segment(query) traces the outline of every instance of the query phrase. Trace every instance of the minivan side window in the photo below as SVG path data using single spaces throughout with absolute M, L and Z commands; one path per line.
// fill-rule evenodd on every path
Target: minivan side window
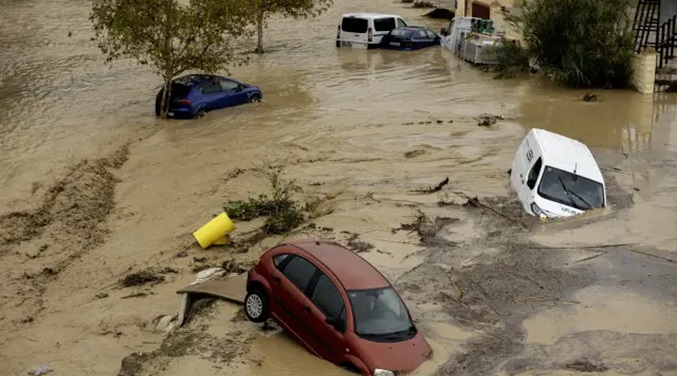
M 345 304 L 338 289 L 330 279 L 322 272 L 317 282 L 311 296 L 311 300 L 318 308 L 321 311 L 328 317 L 337 318 L 342 318 L 345 324 Z
M 529 188 L 533 190 L 536 184 L 537 180 L 542 168 L 542 159 L 540 156 L 534 164 L 530 172 L 529 173 L 528 178 L 526 183 Z
M 368 28 L 368 20 L 361 18 L 355 18 L 351 17 L 349 18 L 343 18 L 341 26 L 342 31 L 346 32 L 355 33 L 366 33 Z
M 391 30 L 396 28 L 396 23 L 394 18 L 376 18 L 378 19 L 374 19 L 374 25 L 375 31 L 380 32 L 390 32 Z
M 301 292 L 305 293 L 306 290 L 311 279 L 317 270 L 314 265 L 302 257 L 298 256 L 294 256 L 286 265 L 282 271 L 282 274 L 290 280 Z

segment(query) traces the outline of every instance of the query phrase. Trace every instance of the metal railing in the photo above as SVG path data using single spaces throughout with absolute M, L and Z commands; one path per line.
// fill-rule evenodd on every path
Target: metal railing
M 651 44 L 650 37 L 653 31 L 655 37 L 657 38 L 658 24 L 658 20 L 660 16 L 660 0 L 639 0 L 634 17 L 633 26 L 635 33 L 635 40 L 636 52 L 639 53 L 646 47 Z M 656 48 L 658 47 L 656 42 Z
M 676 27 L 677 21 L 677 15 L 674 15 L 658 28 L 657 42 L 658 61 L 657 62 L 658 68 L 662 68 L 671 59 L 675 57 L 675 47 L 677 31 Z

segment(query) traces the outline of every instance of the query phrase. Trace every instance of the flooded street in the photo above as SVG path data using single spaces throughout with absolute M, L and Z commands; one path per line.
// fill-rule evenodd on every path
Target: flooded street
M 348 373 L 307 353 L 284 333 L 265 332 L 247 320 L 235 305 L 218 301 L 170 336 L 155 329 L 154 318 L 176 312 L 180 300 L 175 291 L 193 281 L 195 268 L 219 265 L 230 258 L 247 263 L 281 240 L 310 235 L 348 242 L 351 237 L 374 246 L 360 255 L 375 265 L 398 289 L 435 354 L 415 375 L 571 375 L 584 368 L 591 375 L 677 375 L 677 96 L 667 94 L 643 95 L 630 91 L 596 91 L 598 103 L 582 102 L 585 91 L 565 90 L 538 80 L 498 80 L 456 59 L 439 46 L 413 52 L 335 49 L 336 25 L 342 12 L 373 11 L 398 14 L 410 22 L 437 30 L 446 23 L 421 17 L 425 11 L 390 1 L 340 0 L 324 16 L 306 21 L 273 18 L 265 35 L 266 54 L 253 56 L 250 65 L 231 70 L 232 77 L 262 87 L 264 102 L 213 112 L 196 121 L 156 120 L 152 106 L 160 80 L 130 61 L 105 66 L 87 22 L 90 2 L 71 0 L 0 0 L 0 202 L 0 361 L 8 375 L 23 375 L 31 366 L 48 365 L 55 375 L 117 375 L 123 358 L 134 352 L 152 352 L 137 375 L 344 375 Z M 576 138 L 590 146 L 608 182 L 610 209 L 567 221 L 521 225 L 484 207 L 461 206 L 472 196 L 514 219 L 526 220 L 508 184 L 508 170 L 521 137 L 534 126 Z M 245 199 L 268 190 L 261 166 L 278 165 L 302 188 L 298 200 L 321 199 L 309 223 L 286 237 L 271 235 L 238 254 L 223 246 L 201 251 L 190 234 L 218 213 L 226 200 Z M 119 289 L 118 279 L 149 267 L 172 268 L 158 284 Z M 427 231 L 396 230 L 415 221 L 420 210 L 430 222 Z M 484 112 L 506 117 L 491 127 L 478 127 L 475 118 Z M 439 192 L 424 194 L 413 192 L 436 185 L 448 176 L 450 183 Z M 256 223 L 236 223 L 235 236 L 243 237 Z

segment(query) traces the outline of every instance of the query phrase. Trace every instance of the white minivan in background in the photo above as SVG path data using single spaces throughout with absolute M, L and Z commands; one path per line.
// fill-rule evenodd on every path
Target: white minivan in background
M 350 13 L 342 15 L 338 28 L 336 42 L 336 47 L 369 48 L 377 48 L 383 36 L 387 34 L 393 29 L 407 26 L 407 24 L 400 16 L 376 13 Z
M 529 214 L 541 217 L 550 218 L 566 217 L 576 215 L 591 209 L 602 208 L 607 205 L 605 183 L 601 172 L 592 154 L 585 144 L 564 136 L 541 129 L 532 129 L 521 143 L 513 159 L 511 174 L 511 183 L 524 207 Z

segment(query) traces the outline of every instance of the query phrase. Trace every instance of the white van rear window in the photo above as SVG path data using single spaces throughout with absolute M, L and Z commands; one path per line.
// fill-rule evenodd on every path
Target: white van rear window
M 366 33 L 368 29 L 368 20 L 361 18 L 356 18 L 350 17 L 352 18 L 343 18 L 341 26 L 342 31 L 346 32 L 355 33 Z
M 374 25 L 375 31 L 380 32 L 384 32 L 382 31 L 389 32 L 396 28 L 395 22 L 395 18 L 377 18 L 379 19 L 374 19 Z

